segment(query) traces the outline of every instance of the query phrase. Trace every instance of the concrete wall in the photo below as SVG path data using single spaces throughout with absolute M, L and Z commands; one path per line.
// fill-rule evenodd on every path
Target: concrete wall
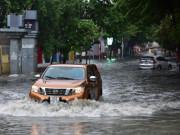
M 23 74 L 28 73 L 35 72 L 37 69 L 38 58 L 37 55 L 38 57 L 37 50 L 37 40 L 33 38 L 22 38 L 22 72 Z
M 19 50 L 19 40 L 17 39 L 11 39 L 10 42 L 10 74 L 20 74 L 21 73 L 20 68 L 20 56 L 19 53 L 20 55 Z
M 6 38 L 8 37 L 6 36 L 2 33 L 0 31 L 0 44 L 3 45 L 10 45 L 10 39 Z

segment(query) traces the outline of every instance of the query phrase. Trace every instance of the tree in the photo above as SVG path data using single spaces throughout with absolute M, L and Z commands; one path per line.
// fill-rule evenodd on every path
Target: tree
M 67 58 L 68 54 L 72 47 L 73 45 L 74 47 L 76 37 L 77 35 L 77 30 L 78 24 L 80 17 L 80 7 L 82 3 L 77 0 L 68 0 L 70 1 L 65 0 L 63 1 L 61 1 L 61 7 L 59 23 L 59 29 L 60 33 L 59 38 L 60 45 L 59 48 L 64 55 L 65 58 Z
M 51 56 L 51 64 L 54 55 L 57 51 L 59 44 L 58 40 L 59 32 L 58 28 L 59 30 L 60 6 L 60 2 L 56 0 L 39 0 L 34 3 L 33 8 L 38 10 L 39 24 L 39 28 L 40 32 L 39 36 L 39 40 L 38 40 L 41 47 L 43 51 L 43 53 L 45 57 L 45 59 L 49 59 Z
M 95 39 L 97 39 L 99 36 L 98 28 L 94 23 L 92 20 L 81 19 L 78 24 L 78 27 L 76 32 L 77 32 L 74 43 L 75 47 L 74 45 L 75 50 L 77 50 L 80 54 L 80 56 L 83 51 L 87 52 L 93 44 Z M 81 63 L 81 58 L 80 61 Z M 87 64 L 87 61 L 86 62 Z
M 124 6 L 126 10 L 125 14 L 130 22 L 133 22 L 142 30 L 155 24 L 160 25 L 161 21 L 167 18 L 171 17 L 172 19 L 173 25 L 171 25 L 171 27 L 172 31 L 167 35 L 173 35 L 172 38 L 169 38 L 170 42 L 175 41 L 174 43 L 176 43 L 176 48 L 180 42 L 178 34 L 180 33 L 180 2 L 177 0 L 154 0 L 123 0 L 123 8 Z M 170 44 L 167 46 L 171 46 Z M 162 36 L 161 41 L 163 38 Z M 117 1 L 120 2 L 120 0 Z
M 105 25 L 104 24 L 104 29 L 109 35 L 109 36 L 113 37 L 115 42 L 114 43 L 112 47 L 113 47 L 115 52 L 116 51 L 118 50 L 116 49 L 120 47 L 118 43 L 118 47 L 116 47 L 117 41 L 119 42 L 123 42 L 121 41 L 122 37 L 123 37 L 127 39 L 131 40 L 129 46 L 132 46 L 136 43 L 134 42 L 140 39 L 137 39 L 137 35 L 139 35 L 143 32 L 138 28 L 138 26 L 133 23 L 130 22 L 127 17 L 125 11 L 129 9 L 123 9 L 123 1 L 114 1 L 113 6 L 110 8 L 109 9 L 108 16 L 105 17 L 103 21 L 104 21 Z M 125 47 L 128 48 L 128 46 Z M 133 40 L 130 39 L 132 38 Z M 111 59 L 111 54 L 110 57 Z M 111 51 L 111 48 L 110 49 Z
M 42 47 L 44 53 L 45 59 L 49 59 L 51 56 L 51 63 L 53 57 L 55 53 L 60 52 L 64 54 L 64 62 L 63 60 L 64 64 L 66 60 L 69 52 L 73 45 L 73 49 L 74 49 L 78 51 L 86 51 L 92 43 L 97 34 L 93 31 L 96 27 L 93 22 L 93 21 L 86 19 L 87 20 L 82 19 L 87 17 L 86 14 L 85 9 L 88 3 L 80 0 L 38 0 L 34 6 L 34 8 L 38 10 L 39 17 L 40 33 L 39 38 L 39 42 Z
M 89 15 L 89 19 L 92 19 L 95 24 L 101 27 L 103 27 L 104 23 L 104 18 L 108 16 L 109 12 L 109 7 L 110 9 L 113 5 L 111 1 L 112 0 L 89 0 L 88 5 L 88 7 L 86 9 L 87 14 Z
M 156 30 L 153 36 L 154 36 L 154 37 L 160 44 L 164 49 L 169 50 L 175 51 L 175 46 L 176 48 L 175 42 L 173 38 L 173 34 L 172 36 L 173 30 L 173 23 L 172 18 L 168 17 L 164 18 L 161 22 L 161 23 L 157 29 Z
M 23 10 L 31 8 L 33 1 L 34 0 L 24 0 L 26 1 L 22 0 L 1 0 L 0 3 L 0 28 L 5 27 L 6 27 L 6 16 L 11 13 L 18 14 L 18 13 L 22 13 Z

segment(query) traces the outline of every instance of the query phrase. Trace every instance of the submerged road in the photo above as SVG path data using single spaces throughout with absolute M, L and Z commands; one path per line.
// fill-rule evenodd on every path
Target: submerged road
M 95 62 L 99 68 L 102 76 L 103 84 L 103 95 L 99 101 L 80 100 L 76 100 L 68 104 L 61 103 L 59 104 L 41 104 L 33 102 L 28 99 L 28 94 L 31 87 L 36 78 L 32 76 L 23 75 L 15 76 L 0 76 L 0 134 L 7 135 L 55 135 L 59 134 L 64 135 L 180 135 L 180 73 L 175 67 L 171 70 L 138 70 L 139 58 L 126 58 L 123 60 L 113 62 L 107 61 L 101 62 L 97 61 Z

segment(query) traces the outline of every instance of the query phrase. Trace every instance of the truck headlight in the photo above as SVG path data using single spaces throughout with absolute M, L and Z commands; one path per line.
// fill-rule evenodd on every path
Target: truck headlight
M 45 88 L 41 87 L 40 87 L 33 85 L 31 91 L 33 91 L 33 92 L 45 95 Z
M 76 94 L 83 93 L 85 89 L 84 87 L 78 87 L 73 89 L 73 93 Z
M 39 93 L 39 90 L 40 88 L 34 85 L 33 85 L 31 90 L 34 92 Z

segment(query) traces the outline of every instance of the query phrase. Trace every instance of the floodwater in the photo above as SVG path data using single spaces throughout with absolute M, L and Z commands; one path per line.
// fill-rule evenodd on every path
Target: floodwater
M 31 87 L 36 78 L 32 76 L 22 75 L 16 76 L 0 76 L 0 135 L 77 135 L 180 135 L 180 74 L 176 67 L 171 70 L 138 70 L 139 59 L 133 58 L 126 59 L 114 62 L 96 62 L 101 72 L 103 83 L 103 95 L 99 101 L 80 100 L 76 100 L 68 104 L 63 103 L 57 104 L 41 104 L 28 100 L 28 94 Z

